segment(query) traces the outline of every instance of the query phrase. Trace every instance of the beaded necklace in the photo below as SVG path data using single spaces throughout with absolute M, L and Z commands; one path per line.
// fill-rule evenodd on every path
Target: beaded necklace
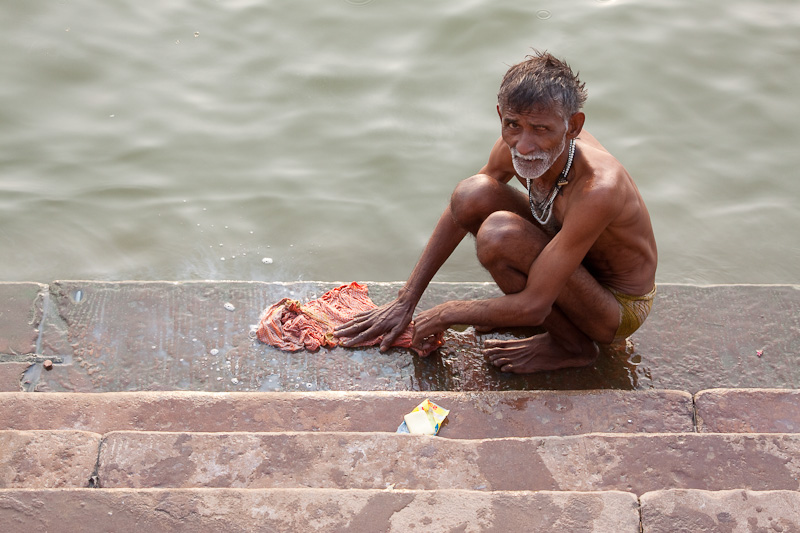
M 540 225 L 546 225 L 552 214 L 552 207 L 555 199 L 562 187 L 568 184 L 567 176 L 571 168 L 573 160 L 575 148 L 575 142 L 572 138 L 570 141 L 568 160 L 549 196 L 546 200 L 538 204 L 534 201 L 531 186 L 531 178 L 526 178 L 530 206 L 532 215 Z M 536 212 L 540 210 L 541 216 Z

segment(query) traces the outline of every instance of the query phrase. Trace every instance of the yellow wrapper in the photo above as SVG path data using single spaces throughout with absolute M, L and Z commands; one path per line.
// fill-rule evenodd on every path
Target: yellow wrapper
M 441 425 L 449 413 L 449 411 L 441 407 L 426 399 L 408 414 L 403 417 L 410 434 L 425 434 L 436 435 L 440 429 Z

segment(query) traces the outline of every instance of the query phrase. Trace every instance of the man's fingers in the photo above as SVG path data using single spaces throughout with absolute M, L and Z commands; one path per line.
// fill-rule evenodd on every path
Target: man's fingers
M 346 336 L 351 337 L 340 343 L 346 347 L 351 347 L 359 344 L 373 339 L 381 333 L 374 333 L 375 325 L 365 330 L 360 332 L 352 337 L 344 334 L 344 332 L 339 335 L 342 336 Z
M 362 313 L 349 321 L 341 325 L 334 328 L 334 336 L 352 336 L 360 333 L 367 328 L 371 326 L 372 323 L 367 316 L 362 316 L 366 313 Z
M 384 337 L 380 345 L 380 351 L 384 352 L 390 348 L 398 336 L 405 330 L 405 325 L 399 324 L 393 328 Z
M 358 324 L 353 324 L 352 321 L 334 328 L 334 335 L 338 337 L 348 337 L 359 333 L 365 326 Z

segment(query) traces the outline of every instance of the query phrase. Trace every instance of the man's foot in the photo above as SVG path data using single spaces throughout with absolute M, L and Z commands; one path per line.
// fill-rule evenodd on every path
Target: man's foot
M 586 366 L 592 364 L 599 354 L 599 347 L 591 341 L 579 344 L 574 350 L 569 350 L 554 340 L 549 333 L 545 333 L 524 339 L 505 340 L 485 340 L 483 352 L 491 364 L 497 367 L 503 372 L 524 373 L 531 373 L 565 368 Z

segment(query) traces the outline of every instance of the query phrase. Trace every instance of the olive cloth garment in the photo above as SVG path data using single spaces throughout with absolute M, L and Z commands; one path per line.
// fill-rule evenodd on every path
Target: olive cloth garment
M 607 286 L 606 287 L 613 295 L 620 305 L 620 322 L 615 336 L 615 340 L 624 339 L 628 337 L 641 326 L 651 311 L 653 300 L 656 294 L 656 286 L 654 285 L 653 289 L 645 295 L 637 296 L 626 294 Z

